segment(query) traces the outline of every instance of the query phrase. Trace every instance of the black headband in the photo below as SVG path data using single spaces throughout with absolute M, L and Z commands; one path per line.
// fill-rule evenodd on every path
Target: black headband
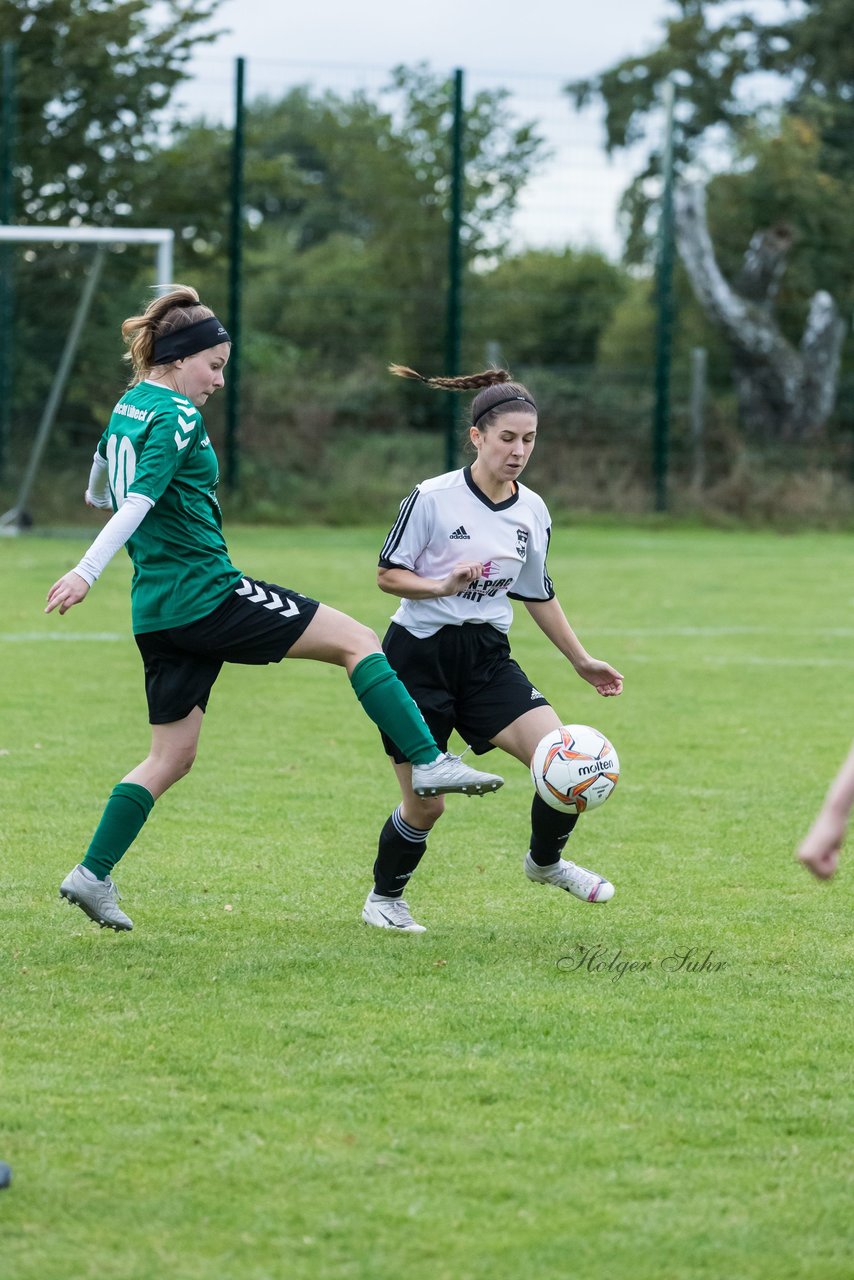
M 228 333 L 216 316 L 210 316 L 182 328 L 173 331 L 155 340 L 152 365 L 167 364 L 208 349 L 222 343 L 231 341 Z
M 515 401 L 521 401 L 531 406 L 536 412 L 537 408 L 536 404 L 526 396 L 520 395 L 514 395 L 497 401 L 481 411 L 473 421 L 471 426 L 476 426 L 480 420 L 494 409 L 501 405 L 511 403 Z

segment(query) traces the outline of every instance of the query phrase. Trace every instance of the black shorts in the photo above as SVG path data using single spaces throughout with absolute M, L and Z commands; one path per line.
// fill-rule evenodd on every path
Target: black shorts
M 467 623 L 445 626 L 433 635 L 421 640 L 393 622 L 382 643 L 389 662 L 419 707 L 440 749 L 445 750 L 454 728 L 479 756 L 492 749 L 491 739 L 530 709 L 550 705 L 511 656 L 507 636 L 488 624 Z M 385 751 L 399 763 L 405 762 L 392 741 L 383 733 Z
M 319 606 L 319 602 L 290 589 L 245 577 L 242 582 L 224 602 L 200 620 L 183 626 L 136 634 L 135 639 L 144 661 L 146 693 L 150 724 L 167 724 L 183 719 L 197 706 L 205 711 L 211 690 L 224 662 L 252 665 L 261 665 L 281 661 L 307 628 Z

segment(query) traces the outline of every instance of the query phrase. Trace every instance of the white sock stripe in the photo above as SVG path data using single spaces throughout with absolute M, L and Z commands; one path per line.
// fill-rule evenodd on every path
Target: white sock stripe
M 412 843 L 420 844 L 425 842 L 429 833 L 430 829 L 417 829 L 408 824 L 401 816 L 401 806 L 400 806 L 391 814 L 391 819 L 397 833 Z

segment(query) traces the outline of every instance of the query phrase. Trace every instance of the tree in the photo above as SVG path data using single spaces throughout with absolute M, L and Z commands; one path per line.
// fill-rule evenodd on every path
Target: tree
M 478 279 L 470 328 L 480 348 L 490 339 L 498 341 L 503 357 L 511 364 L 566 365 L 591 365 L 596 361 L 599 339 L 628 288 L 628 275 L 597 251 L 567 249 L 561 252 L 535 249 L 505 260 Z
M 659 109 L 661 86 L 669 78 L 676 84 L 678 124 L 674 141 L 677 169 L 697 157 L 702 142 L 710 138 L 741 144 L 741 160 L 745 158 L 743 142 L 751 137 L 758 114 L 750 78 L 761 72 L 776 78 L 782 115 L 803 120 L 819 139 L 821 171 L 837 176 L 854 171 L 854 57 L 849 34 L 854 26 L 854 0 L 803 0 L 796 8 L 787 6 L 783 20 L 765 23 L 746 9 L 734 10 L 731 0 L 671 0 L 676 15 L 666 21 L 663 41 L 651 53 L 622 60 L 599 75 L 567 85 L 567 92 L 580 107 L 594 100 L 604 105 L 608 151 L 624 148 L 644 140 L 649 117 Z M 661 170 L 660 148 L 652 143 L 645 165 L 624 195 L 623 208 L 627 218 L 627 251 L 631 261 L 648 260 L 651 249 L 645 226 Z
M 752 118 L 751 106 L 740 90 L 743 77 L 758 69 L 759 53 L 749 36 L 754 23 L 743 15 L 729 16 L 719 23 L 709 20 L 716 10 L 728 4 L 728 0 L 671 0 L 678 13 L 666 21 L 664 41 L 649 54 L 624 59 L 597 76 L 568 84 L 566 91 L 580 108 L 595 100 L 602 103 L 605 110 L 606 144 L 609 153 L 644 141 L 647 119 L 660 108 L 661 86 L 670 77 L 678 84 L 679 126 L 675 141 L 675 160 L 678 168 L 695 154 L 699 140 L 711 129 L 721 128 L 733 134 Z M 662 155 L 660 145 L 652 144 L 644 167 L 623 194 L 622 211 L 625 219 L 627 258 L 632 262 L 648 261 L 653 251 L 647 223 L 661 173 Z
M 220 0 L 0 0 L 0 40 L 12 42 L 15 52 L 13 219 L 28 224 L 140 225 L 141 196 L 151 179 L 149 163 L 162 144 L 165 113 L 173 90 L 186 78 L 188 60 L 195 45 L 215 37 L 202 31 Z M 29 424 L 43 403 L 92 252 L 87 249 L 58 250 L 41 243 L 22 254 L 7 247 L 0 255 L 5 297 L 10 297 L 14 261 L 14 326 L 0 335 L 4 345 L 14 332 L 15 385 L 11 403 L 16 420 Z M 117 326 L 127 311 L 121 300 L 141 280 L 150 283 L 151 249 L 144 252 L 110 252 L 109 264 L 64 405 L 63 425 L 67 439 L 92 433 L 93 419 L 103 407 L 103 350 L 114 350 Z M 23 442 L 23 433 L 11 433 L 11 442 Z M 116 355 L 116 383 L 123 375 Z M 4 396 L 4 413 L 12 413 Z
M 782 225 L 753 235 L 735 285 L 728 283 L 717 264 L 705 217 L 705 191 L 701 185 L 683 186 L 677 192 L 676 215 L 680 252 L 696 294 L 706 310 L 726 336 L 733 354 L 733 370 L 744 423 L 754 436 L 766 441 L 810 438 L 819 432 L 833 408 L 841 347 L 845 329 L 834 300 L 826 290 L 814 294 L 798 350 L 786 339 L 774 317 L 773 305 L 781 283 L 792 241 L 789 229 Z
M 815 289 L 831 285 L 843 314 L 854 308 L 854 225 L 849 214 L 854 200 L 854 169 L 831 172 L 826 163 L 826 152 L 819 129 L 804 118 L 787 114 L 767 127 L 748 125 L 735 141 L 733 169 L 714 176 L 709 184 L 709 224 L 721 270 L 736 281 L 751 233 L 759 228 L 784 227 L 792 242 L 773 307 L 782 331 L 792 341 L 798 340 Z
M 0 0 L 0 39 L 14 42 L 16 49 L 17 112 L 16 131 L 16 215 L 25 221 L 42 223 L 83 221 L 100 226 L 128 219 L 145 176 L 144 165 L 160 146 L 159 122 L 175 88 L 187 75 L 187 63 L 196 44 L 214 39 L 216 34 L 198 29 L 213 16 L 218 0 Z
M 242 355 L 247 373 L 244 402 L 253 413 L 253 404 L 292 408 L 323 390 L 329 400 L 353 370 L 363 378 L 368 367 L 388 387 L 389 417 L 404 392 L 381 372 L 390 359 L 404 359 L 438 369 L 442 363 L 448 252 L 450 82 L 421 68 L 397 70 L 383 94 L 346 96 L 296 87 L 277 99 L 257 98 L 246 110 L 244 285 Z M 176 231 L 175 266 L 177 278 L 192 281 L 216 310 L 225 307 L 230 199 L 228 178 L 232 137 L 229 127 L 197 120 L 175 122 L 138 171 L 132 207 L 134 224 L 172 227 Z M 544 147 L 532 126 L 512 120 L 503 90 L 472 94 L 466 113 L 467 170 L 465 228 L 467 259 L 482 261 L 501 252 L 516 199 Z M 25 302 L 21 289 L 21 347 L 27 340 L 44 370 L 49 368 L 64 335 L 61 321 L 46 335 L 43 308 Z M 80 270 L 65 254 L 62 269 L 48 249 L 38 255 L 51 270 L 51 296 L 68 295 L 56 314 L 70 315 Z M 123 281 L 109 301 L 144 291 L 128 255 L 111 265 L 111 282 Z M 79 401 L 81 422 L 100 378 L 83 351 L 84 376 L 76 376 L 69 395 Z M 103 306 L 93 316 L 104 339 L 91 362 L 116 349 L 115 332 L 123 315 Z M 429 420 L 442 402 L 426 396 L 414 415 Z M 370 412 L 363 393 L 357 407 L 365 416 Z
M 819 134 L 822 146 L 822 168 L 829 172 L 854 169 L 854 60 L 849 33 L 854 25 L 854 0 L 805 0 L 778 22 L 764 22 L 745 9 L 733 11 L 732 0 L 670 0 L 677 13 L 665 22 L 663 42 L 648 54 L 624 59 L 597 76 L 568 84 L 566 91 L 579 107 L 598 100 L 605 108 L 606 144 L 609 152 L 644 141 L 647 122 L 660 106 L 661 85 L 671 78 L 677 87 L 678 127 L 675 138 L 677 168 L 696 157 L 701 141 L 709 137 L 731 141 L 750 134 L 757 114 L 750 78 L 761 72 L 775 77 L 784 114 L 805 119 Z M 629 255 L 636 261 L 648 255 L 649 244 L 644 235 L 644 220 L 654 199 L 648 179 L 660 177 L 661 150 L 653 143 L 644 168 L 631 185 L 624 198 Z
M 348 99 L 330 92 L 314 97 L 305 89 L 294 90 L 278 102 L 259 102 L 251 111 L 250 142 L 254 154 L 247 173 L 247 201 L 258 213 L 259 244 L 274 225 L 286 231 L 294 252 L 313 256 L 299 265 L 301 283 L 307 297 L 317 271 L 318 303 L 329 312 L 330 330 L 335 329 L 333 279 L 329 274 L 330 252 L 320 254 L 319 245 L 337 236 L 339 256 L 345 243 L 351 247 L 351 263 L 340 278 L 339 304 L 345 314 L 371 301 L 375 321 L 364 328 L 369 347 L 385 360 L 402 350 L 400 358 L 438 367 L 442 359 L 449 236 L 451 91 L 449 81 L 421 66 L 395 69 L 390 85 L 376 101 L 359 92 Z M 543 144 L 531 124 L 516 125 L 509 114 L 503 90 L 483 90 L 474 95 L 465 108 L 464 252 L 468 266 L 502 252 L 519 193 L 542 154 Z M 288 301 L 268 322 L 293 334 L 293 310 Z M 339 358 L 353 360 L 354 348 L 349 342 L 338 342 Z M 385 315 L 385 325 L 378 329 L 376 315 Z
M 854 65 L 846 35 L 854 21 L 854 0 L 810 0 L 786 10 L 783 21 L 768 23 L 721 0 L 672 0 L 678 13 L 666 23 L 664 42 L 648 56 L 624 60 L 595 79 L 568 86 L 578 104 L 597 96 L 605 105 L 609 149 L 638 141 L 649 114 L 657 107 L 661 82 L 669 76 L 677 83 L 676 159 L 682 169 L 702 154 L 706 139 L 729 142 L 731 170 L 714 178 L 709 188 L 709 237 L 706 233 L 704 206 L 690 191 L 681 200 L 680 248 L 699 300 L 730 341 L 744 420 L 766 436 L 775 420 L 780 434 L 802 435 L 818 427 L 833 403 L 840 336 L 836 303 L 827 295 L 824 326 L 816 330 L 816 300 L 832 285 L 839 304 L 847 309 L 854 299 L 853 244 L 847 213 L 853 193 L 854 147 L 851 136 Z M 653 146 L 644 169 L 624 195 L 623 208 L 627 218 L 627 255 L 633 261 L 650 261 L 649 214 L 655 203 L 661 157 Z M 778 75 L 782 102 L 757 123 L 747 78 L 758 71 Z M 812 371 L 794 375 L 791 357 L 803 329 L 806 343 L 816 339 L 826 358 L 806 357 Z M 754 265 L 759 258 L 777 274 L 765 290 L 739 261 L 749 241 Z M 775 355 L 763 369 L 746 357 L 758 338 L 756 306 L 761 310 L 762 330 Z M 792 386 L 804 377 L 810 382 L 816 412 L 803 419 Z M 722 285 L 728 275 L 732 278 L 724 307 Z M 739 322 L 747 326 L 738 340 L 732 327 Z M 809 381 L 821 372 L 821 388 Z M 785 227 L 783 238 L 771 229 Z
M 387 88 L 374 98 L 360 92 L 349 96 L 296 87 L 278 99 L 253 100 L 246 111 L 246 327 L 249 332 L 295 345 L 334 375 L 366 355 L 383 366 L 392 357 L 439 367 L 442 360 L 448 255 L 451 94 L 449 80 L 422 67 L 396 69 Z M 466 170 L 464 224 L 465 257 L 469 265 L 493 260 L 503 252 L 517 197 L 544 149 L 532 125 L 512 120 L 503 90 L 479 91 L 467 102 L 464 128 Z M 176 226 L 183 254 L 205 278 L 223 257 L 228 197 L 220 176 L 227 169 L 229 134 L 220 128 L 196 122 L 176 130 L 172 143 L 153 159 L 143 205 L 148 220 Z

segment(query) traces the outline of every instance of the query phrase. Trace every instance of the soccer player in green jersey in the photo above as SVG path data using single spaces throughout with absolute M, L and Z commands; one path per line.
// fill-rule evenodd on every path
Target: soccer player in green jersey
M 144 663 L 147 702 L 152 733 L 150 753 L 113 790 L 85 857 L 63 880 L 59 894 L 105 928 L 131 930 L 132 922 L 120 908 L 110 872 L 138 835 L 156 800 L 191 769 L 210 692 L 224 662 L 255 665 L 279 662 L 285 657 L 314 659 L 344 667 L 363 709 L 412 763 L 415 790 L 424 795 L 482 794 L 502 786 L 501 777 L 469 768 L 457 757 L 439 750 L 419 710 L 387 662 L 375 633 L 354 619 L 288 587 L 251 578 L 231 563 L 223 535 L 217 498 L 218 464 L 200 412 L 211 395 L 222 387 L 232 344 L 223 325 L 190 286 L 178 286 L 123 323 L 122 332 L 133 374 L 130 388 L 116 405 L 94 457 L 85 499 L 90 506 L 113 508 L 114 513 L 74 570 L 65 574 L 49 590 L 45 612 L 64 612 L 82 601 L 112 556 L 126 544 L 134 568 L 131 591 L 133 632 Z

